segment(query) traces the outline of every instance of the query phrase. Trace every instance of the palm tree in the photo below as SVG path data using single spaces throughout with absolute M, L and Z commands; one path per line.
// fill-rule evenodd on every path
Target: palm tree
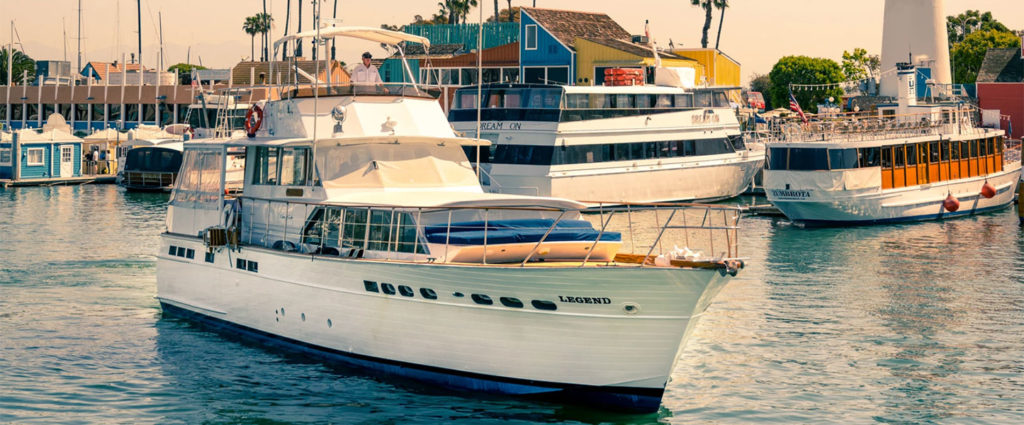
M 290 6 L 291 0 L 286 0 L 286 20 L 284 32 L 284 36 L 288 34 L 288 29 L 290 18 Z M 286 60 L 287 53 L 285 49 L 282 49 L 282 61 Z
M 251 16 L 246 18 L 243 24 L 243 29 L 245 33 L 251 35 L 251 52 L 250 61 L 255 62 L 254 39 L 255 35 L 259 33 L 259 19 L 255 16 Z
M 498 0 L 494 0 L 493 4 L 494 6 L 494 22 L 499 22 L 499 9 Z
M 718 32 L 716 39 L 715 49 L 717 50 L 719 46 L 720 36 L 721 36 L 722 26 L 724 19 L 725 10 L 728 6 L 728 0 L 721 0 L 721 5 L 717 7 L 721 10 Z
M 691 0 L 691 4 L 705 10 L 705 21 L 702 30 L 702 38 L 701 42 L 703 48 L 706 48 L 708 44 L 708 32 L 710 28 L 712 19 L 712 10 L 715 8 L 723 9 L 728 0 Z
M 12 78 L 12 83 L 26 83 L 21 79 L 27 70 L 28 79 L 31 80 L 35 74 L 35 61 L 28 56 L 23 52 L 19 50 L 13 50 Z M 6 48 L 0 50 L 0 84 L 7 84 L 8 58 L 9 50 Z
M 257 26 L 257 32 L 262 34 L 261 43 L 261 49 L 263 53 L 261 60 L 266 60 L 269 55 L 267 51 L 268 47 L 269 47 L 265 41 L 270 30 L 273 19 L 271 15 L 265 13 L 261 13 L 254 16 L 256 18 Z

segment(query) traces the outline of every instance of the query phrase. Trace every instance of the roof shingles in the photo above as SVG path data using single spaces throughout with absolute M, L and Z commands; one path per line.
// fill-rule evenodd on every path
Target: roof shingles
M 531 16 L 535 21 L 566 46 L 574 48 L 575 38 L 629 40 L 632 35 L 606 14 L 560 10 L 533 8 L 524 8 L 520 9 Z

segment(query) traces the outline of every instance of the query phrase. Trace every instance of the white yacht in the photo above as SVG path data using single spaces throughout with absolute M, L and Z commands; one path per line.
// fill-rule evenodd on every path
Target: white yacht
M 479 102 L 476 87 L 458 89 L 449 118 L 456 130 L 471 135 L 476 133 L 478 108 L 481 121 L 479 137 L 492 141 L 492 149 L 483 151 L 480 159 L 485 172 L 484 181 L 487 191 L 561 197 L 591 203 L 595 201 L 614 202 L 711 201 L 737 196 L 746 189 L 763 166 L 765 156 L 762 145 L 746 147 L 735 112 L 730 107 L 726 87 L 686 88 L 665 84 L 658 85 L 572 86 L 524 84 L 494 84 L 482 86 Z M 658 76 L 673 70 L 658 67 Z M 476 152 L 469 152 L 471 160 L 476 160 Z
M 944 103 L 918 104 L 914 86 L 914 67 L 909 64 L 897 64 L 900 89 L 897 105 L 879 105 L 877 115 L 825 119 L 807 124 L 792 123 L 779 126 L 768 141 L 768 162 L 764 174 L 766 198 L 794 222 L 807 225 L 869 224 L 940 219 L 974 214 L 1006 207 L 1013 201 L 1014 191 L 1021 174 L 1021 145 L 1005 140 L 1003 130 L 977 127 L 974 123 L 974 112 L 956 100 Z
M 488 145 L 485 140 L 456 137 L 434 96 L 413 85 L 334 85 L 317 82 L 280 93 L 280 98 L 260 106 L 260 125 L 251 125 L 250 137 L 200 139 L 186 144 L 181 176 L 171 198 L 157 262 L 158 298 L 165 314 L 185 316 L 230 332 L 321 355 L 386 375 L 408 377 L 449 388 L 570 400 L 633 411 L 656 411 L 687 336 L 719 290 L 744 264 L 737 259 L 738 209 L 728 206 L 656 205 L 642 226 L 635 209 L 607 208 L 600 214 L 580 215 L 583 204 L 566 199 L 485 193 L 462 147 Z M 375 28 L 333 27 L 320 29 L 319 37 L 346 37 L 393 45 L 405 40 L 429 45 L 425 38 Z M 236 147 L 246 151 L 244 188 L 235 196 L 224 192 L 225 157 Z M 312 38 L 318 34 L 309 31 L 279 40 L 275 47 L 299 37 Z M 661 251 L 675 243 L 688 249 Z

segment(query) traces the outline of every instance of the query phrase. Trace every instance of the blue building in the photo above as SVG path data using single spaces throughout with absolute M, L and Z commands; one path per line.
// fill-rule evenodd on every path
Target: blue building
M 0 179 L 18 180 L 37 179 L 62 179 L 82 176 L 82 152 L 83 140 L 59 129 L 40 132 L 33 130 L 20 130 L 10 133 L 3 133 L 0 139 Z
M 528 8 L 521 8 L 520 50 L 521 82 L 536 83 L 574 84 L 577 73 L 576 39 L 581 38 L 591 39 L 630 40 L 631 35 L 606 14 L 548 9 Z

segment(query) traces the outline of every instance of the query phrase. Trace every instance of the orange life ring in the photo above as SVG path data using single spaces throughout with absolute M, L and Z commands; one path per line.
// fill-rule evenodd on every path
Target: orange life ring
M 255 134 L 261 126 L 264 115 L 262 109 L 257 105 L 252 105 L 246 114 L 244 124 L 248 137 L 255 137 Z

